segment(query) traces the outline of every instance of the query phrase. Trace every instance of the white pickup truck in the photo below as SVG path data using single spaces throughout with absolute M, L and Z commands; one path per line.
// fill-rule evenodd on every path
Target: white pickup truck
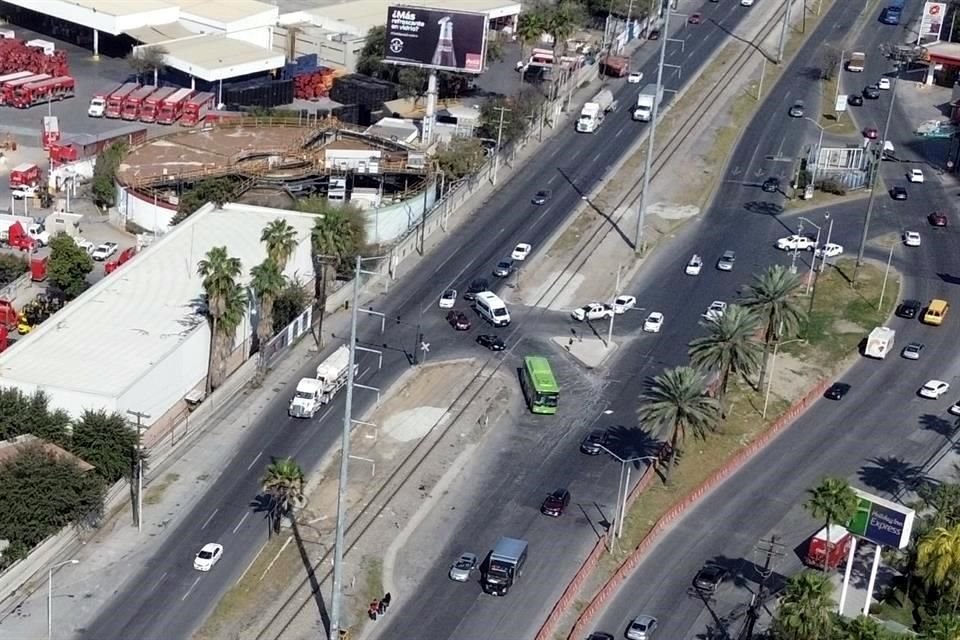
M 613 307 L 609 304 L 598 303 L 594 302 L 583 306 L 572 311 L 571 316 L 576 320 L 581 321 L 589 321 L 606 319 L 612 317 L 615 313 Z

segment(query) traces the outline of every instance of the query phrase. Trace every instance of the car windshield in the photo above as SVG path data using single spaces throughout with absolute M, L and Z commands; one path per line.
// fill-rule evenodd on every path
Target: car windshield
M 202 559 L 210 559 L 213 557 L 213 553 L 211 551 L 203 550 L 199 553 L 199 558 Z
M 473 563 L 470 559 L 462 558 L 456 564 L 457 569 L 470 569 Z
M 313 399 L 313 394 L 309 392 L 303 391 L 296 391 L 294 398 L 297 399 Z

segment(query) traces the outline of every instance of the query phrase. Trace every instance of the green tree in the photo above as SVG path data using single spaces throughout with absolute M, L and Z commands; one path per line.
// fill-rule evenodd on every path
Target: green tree
M 937 527 L 925 534 L 917 544 L 917 570 L 927 586 L 941 594 L 951 596 L 953 601 L 951 612 L 955 614 L 960 603 L 960 524 L 949 528 Z
M 245 309 L 245 297 L 237 281 L 242 272 L 242 265 L 240 259 L 228 255 L 226 246 L 212 247 L 198 265 L 198 275 L 203 278 L 202 285 L 205 293 L 208 319 L 211 323 L 211 339 L 206 390 L 208 394 L 220 384 L 225 376 L 226 363 L 221 344 L 226 340 L 231 349 L 236 328 L 242 319 L 242 315 L 237 319 L 238 307 Z
M 274 301 L 273 308 L 273 333 L 277 334 L 298 317 L 307 307 L 309 303 L 309 296 L 307 290 L 301 282 L 294 280 L 288 280 L 286 285 Z
M 14 281 L 29 270 L 29 262 L 23 255 L 3 254 L 0 257 L 0 287 L 6 286 Z
M 261 481 L 264 494 L 270 499 L 269 513 L 274 531 L 279 533 L 283 518 L 295 521 L 295 509 L 300 507 L 304 502 L 304 493 L 305 477 L 302 469 L 291 457 L 271 460 Z
M 758 388 L 763 389 L 770 352 L 773 344 L 782 340 L 785 336 L 796 335 L 805 317 L 805 311 L 796 299 L 795 295 L 801 283 L 800 277 L 781 265 L 773 265 L 760 275 L 755 275 L 753 283 L 748 286 L 746 295 L 742 302 L 744 306 L 755 309 L 764 324 L 764 355 L 759 376 Z
M 921 636 L 922 640 L 957 640 L 960 636 L 960 616 L 953 614 L 940 614 L 927 619 L 923 624 Z
M 153 85 L 158 87 L 159 71 L 166 67 L 166 55 L 170 52 L 162 46 L 150 46 L 128 54 L 126 58 L 129 65 L 136 75 L 139 83 L 141 76 L 149 73 L 153 73 Z
M 833 587 L 827 575 L 817 572 L 807 570 L 791 577 L 788 581 L 773 623 L 776 639 L 781 640 L 816 640 L 830 638 L 834 629 L 834 621 L 833 610 L 836 606 L 832 595 Z
M 841 635 L 842 640 L 891 640 L 894 636 L 886 631 L 882 625 L 872 618 L 861 615 L 853 619 L 840 619 Z
M 429 72 L 423 69 L 414 67 L 401 67 L 397 74 L 398 92 L 401 98 L 412 99 L 414 106 L 427 94 Z
M 438 167 L 444 174 L 445 180 L 448 185 L 453 181 L 475 173 L 482 165 L 486 156 L 485 151 L 479 140 L 475 138 L 455 137 L 442 145 L 437 151 L 434 159 Z
M 68 524 L 80 524 L 96 522 L 102 515 L 105 486 L 103 479 L 93 472 L 83 473 L 73 460 L 61 458 L 45 449 L 39 442 L 20 446 L 17 454 L 0 465 L 0 481 L 4 494 L 4 513 L 0 520 L 0 538 L 11 542 L 0 561 L 4 566 L 26 555 L 36 545 Z
M 18 436 L 30 434 L 42 439 L 65 447 L 69 440 L 69 432 L 71 427 L 69 415 L 61 410 L 51 410 L 48 396 L 41 391 L 27 395 L 17 388 L 11 387 L 0 389 L 0 440 L 8 440 Z
M 720 412 L 719 403 L 706 395 L 706 386 L 703 376 L 696 370 L 690 367 L 676 367 L 665 371 L 652 379 L 647 390 L 641 398 L 643 403 L 638 410 L 640 421 L 650 423 L 660 430 L 665 430 L 671 443 L 665 478 L 668 483 L 680 447 L 689 433 L 700 439 L 705 439 L 708 432 L 715 430 L 720 421 Z
M 276 262 L 268 257 L 261 263 L 251 269 L 251 287 L 255 294 L 258 305 L 257 335 L 260 354 L 264 355 L 264 349 L 273 335 L 273 306 L 275 300 L 283 290 L 286 284 L 286 280 Z M 259 362 L 259 367 L 262 373 L 266 369 L 267 361 L 265 357 L 260 357 Z
M 526 63 L 528 58 L 527 52 L 527 48 L 540 42 L 546 30 L 546 24 L 545 17 L 542 11 L 534 9 L 525 11 L 519 14 L 516 31 L 516 35 L 520 45 L 520 58 L 521 62 Z M 525 74 L 521 72 L 518 75 L 522 86 Z
M 199 181 L 184 191 L 180 196 L 177 213 L 172 219 L 172 224 L 177 225 L 197 210 L 209 202 L 213 202 L 218 208 L 235 196 L 236 188 L 235 179 L 230 177 L 215 177 Z
M 728 385 L 731 374 L 746 377 L 753 375 L 759 368 L 762 354 L 762 346 L 756 338 L 759 323 L 755 314 L 748 309 L 737 305 L 731 305 L 722 316 L 700 323 L 709 330 L 708 335 L 694 339 L 689 343 L 688 354 L 694 366 L 718 371 L 720 376 L 719 398 L 721 409 L 725 415 Z
M 82 293 L 88 286 L 86 278 L 93 270 L 94 264 L 88 253 L 80 247 L 66 234 L 58 234 L 50 240 L 50 253 L 47 270 L 50 283 L 63 291 L 68 298 L 74 298 Z
M 102 209 L 106 209 L 116 204 L 116 173 L 122 159 L 126 155 L 127 147 L 125 143 L 119 142 L 113 144 L 97 156 L 94 167 L 92 182 L 92 192 L 94 204 Z
M 804 506 L 810 512 L 813 517 L 821 519 L 828 529 L 835 525 L 844 526 L 855 516 L 859 501 L 858 496 L 845 479 L 827 477 L 822 479 L 818 486 L 808 491 L 809 497 Z M 828 539 L 826 552 L 824 556 L 823 569 L 827 572 L 829 558 L 831 554 L 831 544 Z
M 383 62 L 386 46 L 386 25 L 379 25 L 370 29 L 366 37 L 364 45 L 358 55 L 357 62 L 357 72 L 361 74 L 393 81 L 396 68 Z
M 260 241 L 266 245 L 267 257 L 278 265 L 281 271 L 285 269 L 290 258 L 294 253 L 298 245 L 297 230 L 286 221 L 281 218 L 277 218 L 269 223 L 261 232 Z
M 552 70 L 553 98 L 557 98 L 560 84 L 560 57 L 566 54 L 566 47 L 567 41 L 577 29 L 582 19 L 582 8 L 570 0 L 561 0 L 556 4 L 541 8 L 545 30 L 552 36 L 553 40 L 552 46 L 553 60 Z
M 133 461 L 135 461 L 138 442 L 137 433 L 132 429 L 123 416 L 117 413 L 109 414 L 103 411 L 87 411 L 74 424 L 70 440 L 70 451 L 87 462 L 95 466 L 95 472 L 103 478 L 107 484 L 111 484 L 122 478 L 132 478 Z

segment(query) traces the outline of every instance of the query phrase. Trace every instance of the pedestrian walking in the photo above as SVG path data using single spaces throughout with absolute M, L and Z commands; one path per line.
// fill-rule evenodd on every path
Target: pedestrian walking
M 387 592 L 383 597 L 382 602 L 384 603 L 385 607 L 389 607 L 392 597 L 390 592 Z
M 373 600 L 370 604 L 368 608 L 368 616 L 372 621 L 376 621 L 377 619 L 380 604 L 378 600 Z

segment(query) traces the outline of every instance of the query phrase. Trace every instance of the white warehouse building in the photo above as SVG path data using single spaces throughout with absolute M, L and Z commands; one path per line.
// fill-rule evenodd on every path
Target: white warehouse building
M 51 406 L 78 418 L 86 409 L 113 412 L 139 411 L 149 415 L 147 427 L 174 410 L 179 411 L 185 395 L 203 387 L 207 372 L 210 329 L 204 314 L 202 280 L 197 273 L 197 264 L 213 246 L 226 246 L 228 253 L 242 261 L 242 285 L 249 286 L 251 268 L 264 260 L 267 254 L 260 238 L 262 229 L 275 218 L 284 219 L 298 231 L 298 245 L 285 270 L 285 275 L 305 283 L 313 279 L 310 237 L 315 215 L 230 203 L 218 209 L 209 203 L 110 275 L 106 277 L 0 355 L 0 387 L 17 387 L 27 394 L 41 390 L 49 396 Z M 236 345 L 248 347 L 253 332 L 251 307 L 237 332 Z

